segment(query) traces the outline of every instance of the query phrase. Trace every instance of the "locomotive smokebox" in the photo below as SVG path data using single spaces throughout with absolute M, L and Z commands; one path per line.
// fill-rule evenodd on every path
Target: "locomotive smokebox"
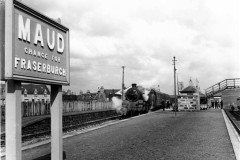
M 133 89 L 136 89 L 137 88 L 137 84 L 135 83 L 133 83 L 132 86 Z

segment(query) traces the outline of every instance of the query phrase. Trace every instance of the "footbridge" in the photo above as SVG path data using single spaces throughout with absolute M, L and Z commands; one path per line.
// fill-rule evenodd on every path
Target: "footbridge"
M 230 104 L 236 105 L 237 103 L 237 98 L 239 98 L 240 96 L 240 78 L 233 78 L 231 79 L 226 79 L 210 87 L 205 90 L 206 92 L 206 96 L 209 101 L 210 102 L 211 102 L 210 98 L 211 99 L 216 96 L 220 96 L 221 97 L 221 101 L 223 101 L 223 107 L 226 108 L 230 106 Z
M 222 92 L 227 89 L 231 89 L 240 88 L 240 78 L 234 78 L 230 79 L 226 79 L 210 87 L 205 90 L 206 95 L 208 98 L 212 97 L 217 94 L 221 92 Z

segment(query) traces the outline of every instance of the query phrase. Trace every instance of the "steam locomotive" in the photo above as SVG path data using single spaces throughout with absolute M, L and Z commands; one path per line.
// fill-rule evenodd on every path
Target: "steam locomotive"
M 167 103 L 170 103 L 170 96 L 167 94 L 161 92 L 154 89 L 147 89 L 140 86 L 135 85 L 137 84 L 132 84 L 132 87 L 127 90 L 125 94 L 125 100 L 123 100 L 123 104 L 121 109 L 122 115 L 127 117 L 145 113 L 159 109 L 163 109 L 165 108 Z

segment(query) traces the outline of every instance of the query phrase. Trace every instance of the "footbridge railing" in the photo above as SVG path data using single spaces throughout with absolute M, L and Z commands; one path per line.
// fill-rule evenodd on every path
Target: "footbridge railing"
M 225 90 L 226 89 L 240 88 L 240 78 L 233 78 L 231 79 L 226 79 L 210 87 L 205 90 L 206 94 L 207 97 L 211 97 L 218 93 L 219 93 Z

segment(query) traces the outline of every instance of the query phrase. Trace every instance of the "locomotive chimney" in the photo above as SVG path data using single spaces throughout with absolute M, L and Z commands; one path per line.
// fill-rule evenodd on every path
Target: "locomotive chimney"
M 135 83 L 133 83 L 132 86 L 132 88 L 137 88 L 137 84 Z

